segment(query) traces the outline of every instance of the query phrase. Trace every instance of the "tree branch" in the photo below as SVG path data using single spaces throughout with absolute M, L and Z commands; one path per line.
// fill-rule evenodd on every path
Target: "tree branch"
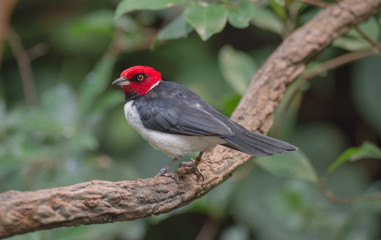
M 16 32 L 12 28 L 8 28 L 8 37 L 9 43 L 13 52 L 13 54 L 17 62 L 18 67 L 22 82 L 23 90 L 25 98 L 25 101 L 28 106 L 37 106 L 37 96 L 35 83 L 32 69 L 30 59 L 21 42 L 21 40 Z
M 18 1 L 19 0 L 1 0 L 0 3 L 0 69 L 1 67 L 3 51 L 3 43 L 4 41 L 7 37 L 8 30 L 9 20 L 11 17 L 14 8 Z
M 58 227 L 132 220 L 165 213 L 188 204 L 194 200 L 201 197 L 231 176 L 235 169 L 249 159 L 248 155 L 219 146 L 210 153 L 204 155 L 204 160 L 199 166 L 205 177 L 205 182 L 198 182 L 195 174 L 187 174 L 184 168 L 177 170 L 182 179 L 177 183 L 168 177 L 158 177 L 133 181 L 110 182 L 106 181 L 92 181 L 65 187 L 28 192 L 11 191 L 0 194 L 0 238 L 33 231 Z M 282 98 L 288 84 L 294 80 L 304 71 L 306 64 L 329 45 L 352 27 L 377 12 L 381 7 L 381 0 L 342 0 L 338 4 L 333 5 L 322 11 L 309 22 L 287 37 L 261 68 L 254 76 L 247 92 L 233 114 L 231 118 L 251 129 L 258 129 L 262 132 L 267 132 L 272 124 L 274 110 Z

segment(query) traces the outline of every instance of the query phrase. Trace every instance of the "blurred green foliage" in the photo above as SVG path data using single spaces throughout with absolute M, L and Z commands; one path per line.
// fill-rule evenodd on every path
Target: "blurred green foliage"
M 152 148 L 125 122 L 123 111 L 123 92 L 110 85 L 121 71 L 133 65 L 150 65 L 159 70 L 165 80 L 176 81 L 198 93 L 221 112 L 230 115 L 246 90 L 252 76 L 285 36 L 314 16 L 320 9 L 297 1 L 266 0 L 253 2 L 244 0 L 216 1 L 155 0 L 89 1 L 40 1 L 19 1 L 13 14 L 11 25 L 20 37 L 30 59 L 38 98 L 38 105 L 30 107 L 25 99 L 23 84 L 15 56 L 9 44 L 5 45 L 0 75 L 0 192 L 11 190 L 33 190 L 67 185 L 94 179 L 117 180 L 152 177 L 170 159 Z M 56 229 L 17 236 L 10 239 L 196 239 L 253 239 L 377 239 L 381 237 L 380 227 L 381 200 L 365 201 L 370 194 L 381 192 L 381 169 L 380 158 L 381 113 L 380 102 L 380 56 L 376 55 L 355 62 L 330 72 L 324 72 L 309 81 L 300 79 L 290 86 L 275 114 L 275 122 L 270 134 L 295 144 L 301 150 L 289 154 L 251 160 L 237 170 L 233 177 L 190 205 L 166 214 L 137 221 Z M 354 29 L 338 39 L 309 65 L 308 70 L 349 51 L 357 51 L 374 47 Z M 358 26 L 374 41 L 380 41 L 380 13 Z M 364 201 L 347 204 L 338 203 L 354 196 L 362 196 Z M 327 198 L 331 190 L 339 199 Z

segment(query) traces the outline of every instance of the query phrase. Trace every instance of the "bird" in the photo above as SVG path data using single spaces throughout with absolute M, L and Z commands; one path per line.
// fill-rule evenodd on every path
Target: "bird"
M 128 124 L 138 132 L 154 148 L 163 152 L 173 158 L 167 165 L 162 168 L 156 176 L 167 176 L 178 180 L 179 176 L 175 173 L 168 172 L 169 168 L 176 162 L 187 154 L 196 152 L 200 153 L 196 159 L 183 163 L 183 166 L 192 166 L 198 176 L 204 178 L 197 166 L 201 163 L 202 154 L 209 151 L 218 144 L 254 156 L 267 156 L 297 150 L 298 148 L 288 143 L 247 129 L 216 110 L 197 94 L 189 89 L 177 83 L 163 80 L 160 73 L 150 66 L 133 66 L 122 71 L 119 78 L 112 82 L 113 85 L 118 85 L 123 89 L 125 97 L 124 108 L 124 114 Z

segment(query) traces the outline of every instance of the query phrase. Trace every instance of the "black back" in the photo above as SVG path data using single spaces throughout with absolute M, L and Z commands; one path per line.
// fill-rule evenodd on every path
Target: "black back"
M 234 135 L 231 129 L 222 121 L 214 116 L 216 113 L 223 116 L 214 109 L 204 100 L 200 96 L 188 89 L 176 83 L 162 81 L 155 87 L 145 95 L 135 98 L 134 105 L 140 114 L 141 120 L 144 126 L 149 129 L 175 134 L 194 136 L 214 136 L 225 137 Z
M 217 111 L 198 95 L 190 90 L 174 82 L 166 82 L 162 81 L 156 87 L 146 94 L 135 98 L 134 105 L 137 109 L 140 115 L 141 121 L 146 128 L 167 133 L 192 136 L 216 136 L 226 141 L 225 146 L 235 149 L 254 156 L 265 156 L 283 153 L 290 151 L 297 150 L 296 147 L 286 142 L 257 133 L 248 130 Z

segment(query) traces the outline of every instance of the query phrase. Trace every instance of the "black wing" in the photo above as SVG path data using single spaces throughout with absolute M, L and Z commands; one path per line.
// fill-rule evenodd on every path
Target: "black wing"
M 141 96 L 134 101 L 134 104 L 139 112 L 143 125 L 149 129 L 175 134 L 194 136 L 213 136 L 226 137 L 234 135 L 231 129 L 223 122 L 210 113 L 216 111 L 198 95 L 182 86 L 171 82 L 161 82 L 161 83 L 145 95 Z

